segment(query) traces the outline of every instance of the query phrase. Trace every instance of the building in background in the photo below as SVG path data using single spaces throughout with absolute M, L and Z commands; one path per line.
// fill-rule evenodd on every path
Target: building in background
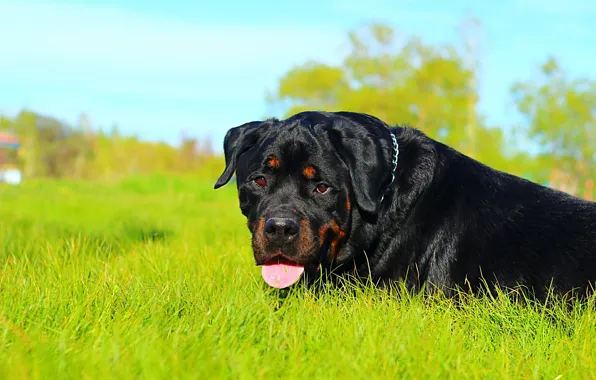
M 15 136 L 5 132 L 0 132 L 0 183 L 7 183 L 13 185 L 17 185 L 21 183 L 22 179 L 22 172 L 16 165 L 16 153 L 20 146 L 20 140 Z

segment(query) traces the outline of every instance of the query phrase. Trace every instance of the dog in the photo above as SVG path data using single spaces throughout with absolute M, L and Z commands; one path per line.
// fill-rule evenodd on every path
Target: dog
M 310 283 L 324 272 L 370 279 L 381 288 L 401 281 L 410 289 L 440 290 L 451 295 L 459 288 L 478 292 L 485 287 L 496 289 L 522 288 L 541 300 L 550 292 L 564 294 L 580 290 L 579 294 L 591 294 L 596 277 L 596 204 L 571 195 L 492 168 L 408 126 L 390 126 L 374 116 L 365 113 L 304 111 L 283 120 L 273 119 L 251 122 L 229 129 L 224 140 L 225 169 L 214 185 L 215 190 L 229 182 L 235 171 L 240 210 L 247 219 L 256 265 L 261 266 L 265 283 L 277 288 L 289 287 L 301 278 Z

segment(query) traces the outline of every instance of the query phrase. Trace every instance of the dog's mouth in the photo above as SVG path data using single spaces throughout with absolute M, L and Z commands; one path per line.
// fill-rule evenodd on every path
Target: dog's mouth
M 263 263 L 261 266 L 261 274 L 266 283 L 271 287 L 280 289 L 289 287 L 297 282 L 304 272 L 304 265 L 289 259 L 281 254 L 277 254 Z
M 300 262 L 288 257 L 279 251 L 278 253 L 263 260 L 257 260 L 256 264 L 261 267 L 261 273 L 264 280 L 271 287 L 280 289 L 289 287 L 296 283 L 303 277 L 306 281 L 311 281 L 317 278 L 321 272 L 320 264 L 314 257 L 310 260 Z
M 271 287 L 280 289 L 289 287 L 293 285 L 303 278 L 308 282 L 314 281 L 321 275 L 323 267 L 330 265 L 330 260 L 327 256 L 335 253 L 337 242 L 326 234 L 327 230 L 320 234 L 322 240 L 315 251 L 310 254 L 300 254 L 300 259 L 288 255 L 282 249 L 272 254 L 265 254 L 258 252 L 255 256 L 257 266 L 261 266 L 261 272 L 263 280 Z

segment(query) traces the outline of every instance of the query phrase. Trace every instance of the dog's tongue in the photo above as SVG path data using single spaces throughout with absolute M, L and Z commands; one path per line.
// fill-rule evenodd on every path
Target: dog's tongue
M 278 263 L 274 264 L 270 264 L 262 265 L 262 276 L 266 283 L 271 286 L 277 288 L 285 288 L 297 282 L 304 271 L 304 267 L 282 263 Z

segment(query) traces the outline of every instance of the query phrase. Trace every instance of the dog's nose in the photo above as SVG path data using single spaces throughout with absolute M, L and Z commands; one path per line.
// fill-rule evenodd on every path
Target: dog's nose
M 265 233 L 266 237 L 270 240 L 275 240 L 281 242 L 287 242 L 293 240 L 297 235 L 299 231 L 299 227 L 295 220 L 288 218 L 278 218 L 274 217 L 268 219 L 265 224 Z

